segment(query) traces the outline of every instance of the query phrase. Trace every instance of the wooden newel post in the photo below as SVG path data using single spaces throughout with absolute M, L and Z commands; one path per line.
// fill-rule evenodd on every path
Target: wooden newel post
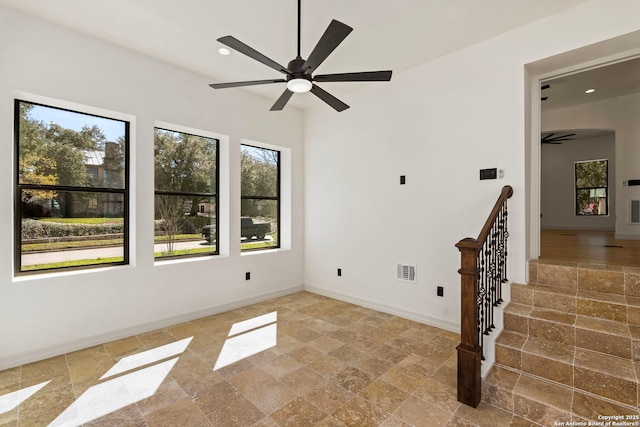
M 477 304 L 478 292 L 478 280 L 479 266 L 477 265 L 478 255 L 481 249 L 481 244 L 478 240 L 471 238 L 466 238 L 455 244 L 461 254 L 461 267 L 458 271 L 461 276 L 461 343 L 457 346 L 458 356 L 458 382 L 457 395 L 458 401 L 475 408 L 481 402 L 481 366 L 482 350 L 479 344 L 479 324 Z

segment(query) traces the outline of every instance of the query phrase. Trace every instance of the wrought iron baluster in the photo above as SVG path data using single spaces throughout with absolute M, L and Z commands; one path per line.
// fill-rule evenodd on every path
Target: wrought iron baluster
M 456 244 L 461 253 L 461 267 L 458 271 L 461 275 L 461 341 L 457 348 L 458 354 L 458 400 L 476 408 L 481 399 L 481 362 L 484 358 L 483 351 L 484 335 L 488 335 L 495 327 L 494 323 L 495 317 L 494 308 L 502 303 L 502 284 L 507 282 L 507 241 L 509 234 L 507 228 L 507 199 L 513 195 L 513 188 L 505 185 L 477 239 L 467 237 Z

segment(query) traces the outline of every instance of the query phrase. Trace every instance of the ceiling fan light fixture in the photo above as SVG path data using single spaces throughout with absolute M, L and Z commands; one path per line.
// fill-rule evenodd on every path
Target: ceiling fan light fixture
M 310 80 L 303 78 L 295 78 L 287 81 L 287 88 L 291 91 L 295 93 L 302 93 L 309 92 L 312 87 L 312 83 Z
M 230 49 L 229 49 L 225 47 L 221 47 L 218 49 L 218 53 L 221 55 L 226 56 L 230 54 L 231 53 Z
M 594 88 L 590 88 L 584 91 L 586 92 L 584 93 L 589 94 L 593 93 L 597 90 Z

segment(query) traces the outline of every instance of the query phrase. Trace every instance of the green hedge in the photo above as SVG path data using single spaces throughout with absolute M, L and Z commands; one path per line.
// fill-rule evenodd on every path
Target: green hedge
M 61 223 L 35 220 L 31 219 L 23 219 L 22 224 L 22 239 L 38 239 L 54 237 L 87 236 L 110 234 L 118 234 L 124 232 L 124 223 L 118 223 L 91 224 L 71 223 Z
M 183 221 L 181 221 L 178 227 L 178 234 L 199 234 L 204 226 L 209 224 L 214 220 L 208 217 L 192 216 L 194 217 L 185 217 Z M 154 231 L 158 234 L 164 233 L 165 227 L 164 220 L 160 219 L 154 221 Z

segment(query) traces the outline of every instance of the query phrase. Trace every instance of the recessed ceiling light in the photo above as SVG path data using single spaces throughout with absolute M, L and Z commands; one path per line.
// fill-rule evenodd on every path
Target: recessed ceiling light
M 230 54 L 231 53 L 230 49 L 229 49 L 225 47 L 222 47 L 218 49 L 218 53 L 225 56 Z
M 584 91 L 586 92 L 584 93 L 589 94 L 593 93 L 597 90 L 593 88 L 591 88 Z

